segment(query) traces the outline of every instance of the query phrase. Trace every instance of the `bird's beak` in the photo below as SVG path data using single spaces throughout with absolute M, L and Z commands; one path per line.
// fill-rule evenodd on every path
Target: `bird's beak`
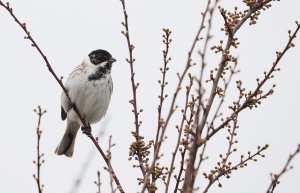
M 108 60 L 110 61 L 108 62 L 113 63 L 117 61 L 115 58 L 112 58 Z

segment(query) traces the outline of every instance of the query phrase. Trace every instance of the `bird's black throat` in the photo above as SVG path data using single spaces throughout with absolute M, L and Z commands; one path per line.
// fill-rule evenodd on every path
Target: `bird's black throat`
M 96 80 L 100 80 L 100 79 L 105 77 L 105 76 L 111 72 L 112 63 L 109 62 L 108 61 L 104 67 L 103 66 L 99 66 L 95 72 L 93 74 L 89 75 L 88 80 L 91 81 Z

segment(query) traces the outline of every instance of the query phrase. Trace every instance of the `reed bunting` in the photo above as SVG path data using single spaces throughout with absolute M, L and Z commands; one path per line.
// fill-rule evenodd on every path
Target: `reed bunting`
M 82 64 L 76 67 L 69 76 L 65 84 L 65 85 L 71 100 L 70 102 L 63 91 L 61 97 L 61 116 L 62 120 L 67 119 L 67 124 L 65 132 L 61 141 L 54 152 L 58 155 L 63 155 L 70 157 L 73 155 L 75 140 L 77 133 L 82 124 L 76 113 L 72 108 L 72 104 L 75 104 L 82 116 L 90 123 L 95 123 L 101 120 L 107 111 L 113 89 L 113 84 L 111 76 L 111 72 L 112 64 L 116 61 L 109 52 L 100 49 L 91 52 L 83 61 Z

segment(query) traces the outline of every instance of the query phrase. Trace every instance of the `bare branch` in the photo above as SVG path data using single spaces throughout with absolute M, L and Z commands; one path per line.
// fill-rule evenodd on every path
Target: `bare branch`
M 137 103 L 137 89 L 140 83 L 136 83 L 135 79 L 134 64 L 135 60 L 133 57 L 133 51 L 135 47 L 134 46 L 131 42 L 130 38 L 129 29 L 128 16 L 125 3 L 125 0 L 120 0 L 123 9 L 124 21 L 122 24 L 126 30 L 121 32 L 125 37 L 126 38 L 129 54 L 129 58 L 126 58 L 127 63 L 129 63 L 131 76 L 131 85 L 132 89 L 133 99 L 129 101 L 132 105 L 133 107 L 135 130 L 135 132 L 132 132 L 134 137 L 135 137 L 136 142 L 135 143 L 137 147 L 136 150 L 137 150 L 136 154 L 138 158 L 139 163 L 139 167 L 141 170 L 143 175 L 147 174 L 146 173 L 146 170 L 144 165 L 144 161 L 140 152 L 140 148 L 139 145 L 142 138 L 141 138 L 139 129 L 142 122 L 138 119 L 140 114 L 143 110 L 142 109 L 138 110 Z
M 208 12 L 210 3 L 212 1 L 208 0 L 208 2 L 205 10 L 202 14 L 202 18 L 199 29 L 196 34 L 195 38 L 189 51 L 185 67 L 181 75 L 179 73 L 177 74 L 179 79 L 176 90 L 175 90 L 167 117 L 163 127 L 162 127 L 160 136 L 157 144 L 155 150 L 152 162 L 150 166 L 150 168 L 147 172 L 144 178 L 144 182 L 143 187 L 141 193 L 145 193 L 144 192 L 147 186 L 147 180 L 152 172 L 155 166 L 156 161 L 157 161 L 160 149 L 161 144 L 164 138 L 167 127 L 170 120 L 173 114 L 177 108 L 177 105 L 175 108 L 175 103 L 182 86 L 182 83 L 187 73 L 191 66 L 193 66 L 192 59 L 192 55 L 194 51 L 196 43 L 200 40 L 200 35 L 204 28 L 205 28 L 204 23 L 206 19 L 206 16 Z
M 38 116 L 38 122 L 36 130 L 37 138 L 37 159 L 32 162 L 37 166 L 37 174 L 33 174 L 33 176 L 36 181 L 38 188 L 38 192 L 41 193 L 43 192 L 44 186 L 45 185 L 41 184 L 40 175 L 40 169 L 42 165 L 45 161 L 46 160 L 42 159 L 44 157 L 44 153 L 40 153 L 40 142 L 42 131 L 40 127 L 41 123 L 41 119 L 43 115 L 47 112 L 46 110 L 42 110 L 42 109 L 39 105 L 36 110 L 35 108 L 34 111 Z
M 97 174 L 97 181 L 94 182 L 94 183 L 97 187 L 97 192 L 95 193 L 101 193 L 101 186 L 102 184 L 100 176 L 100 172 L 98 169 Z
M 267 193 L 273 193 L 275 189 L 280 182 L 279 180 L 282 176 L 283 175 L 291 169 L 292 169 L 292 166 L 290 166 L 291 162 L 300 152 L 300 144 L 298 144 L 298 146 L 294 153 L 290 154 L 287 161 L 284 166 L 282 170 L 278 173 L 276 174 L 272 174 L 271 172 L 271 182 L 266 192 Z
M 178 136 L 176 145 L 174 150 L 172 153 L 172 157 L 171 162 L 169 167 L 169 171 L 166 186 L 165 193 L 168 193 L 171 177 L 175 168 L 175 160 L 179 147 L 181 144 L 185 146 L 189 145 L 189 131 L 193 130 L 192 129 L 192 126 L 194 115 L 195 114 L 194 109 L 195 103 L 197 99 L 190 95 L 191 90 L 193 85 L 194 78 L 189 74 L 190 79 L 190 83 L 189 84 L 186 88 L 186 92 L 185 105 L 184 109 L 182 109 L 182 117 L 180 126 L 176 126 L 178 130 Z M 183 171 L 184 159 L 185 154 L 186 150 L 186 147 L 184 147 L 184 150 L 181 150 L 181 157 L 182 157 L 180 170 L 177 179 L 177 183 L 174 192 L 176 192 L 178 188 L 178 183 L 179 185 L 181 175 Z M 184 129 L 185 131 L 185 139 L 182 140 L 182 133 Z M 188 109 L 190 109 L 190 115 L 188 118 L 187 112 L 188 114 Z M 191 101 L 189 101 L 189 97 L 192 97 Z M 188 124 L 184 126 L 185 121 Z
M 212 170 L 209 174 L 203 173 L 204 177 L 210 181 L 204 190 L 203 193 L 207 193 L 209 189 L 215 182 L 219 181 L 220 177 L 224 176 L 229 177 L 230 177 L 231 172 L 240 168 L 246 167 L 247 166 L 249 161 L 253 161 L 255 162 L 257 161 L 256 156 L 265 157 L 262 153 L 264 151 L 268 148 L 268 145 L 267 144 L 262 147 L 259 146 L 256 152 L 253 154 L 252 155 L 250 151 L 248 152 L 248 156 L 245 160 L 244 157 L 244 155 L 241 155 L 241 159 L 240 162 L 234 165 L 230 162 L 226 163 L 228 159 L 229 155 L 226 155 L 226 158 L 223 158 L 221 154 L 220 157 L 221 158 L 223 163 L 218 163 L 218 167 L 214 167 L 217 169 Z M 222 188 L 222 184 L 219 182 L 218 186 Z
M 255 103 L 264 98 L 256 98 L 260 92 L 261 88 L 263 87 L 267 80 L 271 78 L 273 73 L 277 70 L 277 67 L 284 54 L 291 48 L 295 46 L 293 43 L 294 38 L 295 39 L 298 32 L 300 28 L 300 23 L 296 22 L 297 27 L 293 33 L 292 34 L 289 29 L 289 33 L 289 39 L 283 50 L 281 52 L 277 52 L 276 59 L 273 63 L 272 66 L 268 72 L 269 73 L 265 73 L 265 76 L 263 80 L 258 82 L 258 84 L 256 88 L 253 92 L 250 92 L 250 94 L 241 106 L 238 108 L 228 117 L 226 119 L 223 123 L 214 129 L 206 138 L 208 140 L 213 136 L 220 130 L 226 126 L 229 122 L 233 120 L 234 117 L 238 114 L 244 109 L 248 107 L 252 107 Z
M 230 54 L 230 49 L 232 46 L 236 47 L 236 38 L 233 37 L 238 30 L 245 22 L 245 21 L 249 19 L 253 13 L 255 13 L 262 8 L 271 1 L 268 0 L 264 1 L 258 1 L 250 8 L 246 14 L 240 15 L 241 19 L 237 19 L 233 20 L 231 25 L 232 27 L 227 29 L 228 35 L 226 44 L 224 49 L 220 50 L 222 52 L 222 56 L 221 61 L 218 66 L 217 72 L 214 78 L 212 79 L 213 83 L 208 100 L 207 104 L 205 106 L 200 123 L 199 124 L 196 129 L 197 134 L 201 133 L 203 130 L 207 121 L 208 116 L 216 95 L 217 93 L 217 89 L 220 79 L 223 75 L 224 70 L 229 61 L 232 61 L 232 58 Z M 184 182 L 183 187 L 183 193 L 191 193 L 193 189 L 193 182 L 196 175 L 194 165 L 198 149 L 207 140 L 195 140 L 191 146 L 189 156 L 189 160 L 187 168 Z M 219 8 L 222 15 L 227 13 L 223 8 Z M 225 16 L 225 19 L 227 23 L 227 16 Z M 202 143 L 197 143 L 200 141 Z

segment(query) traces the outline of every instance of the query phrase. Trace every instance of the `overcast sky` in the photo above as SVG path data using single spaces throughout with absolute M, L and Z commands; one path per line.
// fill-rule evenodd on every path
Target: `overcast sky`
M 77 137 L 74 155 L 71 159 L 55 155 L 54 150 L 63 135 L 65 124 L 60 118 L 60 99 L 61 89 L 47 70 L 41 57 L 28 41 L 23 39 L 25 34 L 1 6 L 0 13 L 0 66 L 1 97 L 0 174 L 0 192 L 8 193 L 37 191 L 35 182 L 32 176 L 36 169 L 32 162 L 36 156 L 36 133 L 37 117 L 32 110 L 39 104 L 48 111 L 42 120 L 42 130 L 41 148 L 45 155 L 46 162 L 42 167 L 42 182 L 45 186 L 45 192 L 69 193 L 88 155 L 90 160 L 90 167 L 86 170 L 79 192 L 96 192 L 96 187 L 93 183 L 96 179 L 96 171 L 101 168 L 104 193 L 109 190 L 107 173 L 103 171 L 104 161 L 96 152 L 92 157 L 90 152 L 94 147 L 89 139 L 80 133 Z M 130 105 L 131 93 L 129 67 L 125 60 L 128 52 L 125 39 L 121 33 L 123 17 L 120 0 L 59 1 L 11 0 L 14 12 L 20 20 L 27 23 L 27 27 L 46 55 L 58 75 L 66 77 L 76 65 L 80 64 L 85 56 L 94 49 L 107 49 L 118 61 L 114 64 L 112 73 L 114 84 L 114 90 L 107 116 L 100 122 L 106 122 L 105 133 L 100 140 L 101 145 L 106 150 L 109 135 L 113 135 L 113 141 L 117 144 L 113 151 L 113 166 L 127 192 L 136 192 L 141 189 L 136 184 L 136 177 L 140 175 L 140 171 L 132 168 L 133 162 L 128 161 L 128 148 L 133 139 L 130 133 L 133 129 L 133 118 Z M 276 73 L 274 78 L 267 87 L 277 83 L 275 94 L 266 100 L 258 109 L 246 110 L 240 116 L 238 135 L 239 143 L 237 156 L 250 150 L 255 150 L 258 145 L 270 144 L 266 157 L 244 169 L 234 172 L 230 180 L 222 179 L 223 188 L 212 187 L 211 192 L 242 192 L 246 193 L 265 192 L 270 182 L 269 172 L 281 170 L 289 153 L 293 152 L 300 141 L 299 115 L 300 103 L 299 78 L 300 38 L 295 40 L 296 47 L 286 54 L 280 64 L 281 71 Z M 155 1 L 128 0 L 127 4 L 130 26 L 131 38 L 136 48 L 134 54 L 136 61 L 136 78 L 140 84 L 138 92 L 138 105 L 145 110 L 141 117 L 143 121 L 141 132 L 149 139 L 153 138 L 156 124 L 159 87 L 156 81 L 160 78 L 159 68 L 162 64 L 162 28 L 168 27 L 173 31 L 170 55 L 173 59 L 170 65 L 169 86 L 167 92 L 171 94 L 177 81 L 176 72 L 182 70 L 190 47 L 199 26 L 201 15 L 205 5 L 203 0 L 177 1 L 171 0 Z M 287 41 L 289 29 L 295 29 L 294 21 L 299 19 L 299 1 L 287 0 L 280 2 L 274 2 L 272 8 L 262 13 L 257 25 L 253 26 L 245 25 L 237 34 L 242 44 L 236 52 L 239 57 L 239 67 L 241 71 L 234 80 L 241 79 L 248 89 L 254 88 L 256 77 L 262 77 L 265 70 L 269 69 L 275 57 L 275 51 L 282 49 Z M 299 187 L 300 171 L 300 156 L 293 161 L 295 168 L 282 178 L 277 192 L 295 192 Z M 201 174 L 216 164 L 218 154 L 226 150 L 225 133 L 220 133 L 211 144 L 209 151 L 210 158 L 205 168 L 201 168 Z M 219 30 L 222 26 L 222 18 L 217 11 L 213 21 L 213 38 L 210 45 L 217 44 L 219 40 L 224 39 L 224 34 Z M 231 9 L 236 5 L 242 8 L 242 1 L 224 0 L 219 4 Z M 163 148 L 166 157 L 173 149 L 172 138 L 178 137 L 169 132 L 168 144 Z M 213 69 L 220 59 L 220 55 L 210 54 L 208 70 Z M 227 105 L 238 95 L 233 85 L 229 90 Z M 93 126 L 94 134 L 103 129 L 99 123 Z M 206 180 L 201 180 L 197 183 L 202 187 L 206 184 Z M 202 48 L 201 42 L 196 49 Z M 177 124 L 176 120 L 170 124 Z

